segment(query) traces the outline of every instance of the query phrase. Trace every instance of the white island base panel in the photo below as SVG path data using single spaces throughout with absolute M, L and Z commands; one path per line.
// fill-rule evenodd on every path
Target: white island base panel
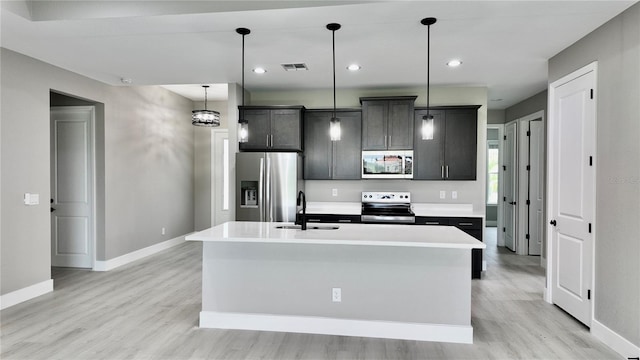
M 473 331 L 471 324 L 471 248 L 485 246 L 456 228 L 448 227 L 390 227 L 383 225 L 369 225 L 364 229 L 354 225 L 341 225 L 340 230 L 272 230 L 273 224 L 229 223 L 189 236 L 187 240 L 203 241 L 202 311 L 200 315 L 200 326 L 205 328 L 238 329 L 357 336 L 444 342 L 472 343 Z M 333 302 L 333 288 L 341 289 L 341 302 Z M 386 240 L 368 240 L 382 235 Z M 256 230 L 255 236 L 246 235 Z
M 473 344 L 473 328 L 469 326 L 446 325 L 359 320 L 298 316 L 271 315 L 240 313 L 226 313 L 203 311 L 200 315 L 200 328 L 207 328 L 284 332 L 335 335 L 395 339 Z

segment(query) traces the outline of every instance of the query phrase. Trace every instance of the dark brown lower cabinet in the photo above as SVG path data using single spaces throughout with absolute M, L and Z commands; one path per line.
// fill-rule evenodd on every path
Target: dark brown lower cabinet
M 443 225 L 454 226 L 472 236 L 479 241 L 483 241 L 483 227 L 481 218 L 471 217 L 424 217 L 420 216 L 416 218 L 415 225 Z M 473 279 L 480 279 L 483 266 L 483 257 L 481 249 L 472 249 L 471 259 L 472 263 L 471 270 Z

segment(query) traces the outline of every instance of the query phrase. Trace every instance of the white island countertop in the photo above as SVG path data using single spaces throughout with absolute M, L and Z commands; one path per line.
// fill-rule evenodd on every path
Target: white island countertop
M 194 241 L 212 242 L 265 243 L 314 244 L 333 245 L 380 246 L 403 247 L 419 247 L 461 249 L 485 249 L 486 245 L 460 230 L 451 226 L 403 226 L 379 224 L 308 224 L 308 230 L 290 229 L 279 229 L 278 226 L 294 224 L 290 223 L 247 222 L 228 222 L 187 236 L 185 240 Z M 338 226 L 340 228 L 334 230 L 318 229 L 310 229 L 315 226 L 324 227 Z

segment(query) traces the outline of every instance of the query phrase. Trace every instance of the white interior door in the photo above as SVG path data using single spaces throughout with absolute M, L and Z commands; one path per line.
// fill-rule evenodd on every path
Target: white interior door
M 503 231 L 505 246 L 512 251 L 516 251 L 516 231 L 517 209 L 516 205 L 517 193 L 517 139 L 517 122 L 511 122 L 505 126 L 505 135 L 504 142 L 505 142 L 503 159 L 504 163 L 503 167 L 504 179 L 503 214 L 504 218 L 503 225 Z
M 92 128 L 94 116 L 94 107 L 90 106 L 80 107 L 52 107 L 50 112 L 51 152 L 51 223 L 52 228 L 51 241 L 51 260 L 52 266 L 88 268 L 93 268 L 94 248 L 93 223 L 92 219 L 93 209 L 93 183 Z
M 544 230 L 544 137 L 544 132 L 543 123 L 541 120 L 529 121 L 529 163 L 530 167 L 529 174 L 529 193 L 528 232 L 529 236 L 528 243 L 528 255 L 542 255 L 542 241 Z
M 553 83 L 550 90 L 551 109 L 549 122 L 550 140 L 549 156 L 550 216 L 550 254 L 552 301 L 586 325 L 591 326 L 592 310 L 590 296 L 592 280 L 593 252 L 593 232 L 595 189 L 595 174 L 592 157 L 595 153 L 595 108 L 594 91 L 596 82 L 595 63 L 571 75 Z
M 213 213 L 212 226 L 227 222 L 231 220 L 230 203 L 231 199 L 230 184 L 230 146 L 228 134 L 228 130 L 217 129 L 212 131 L 212 157 L 213 162 L 212 167 L 212 215 Z

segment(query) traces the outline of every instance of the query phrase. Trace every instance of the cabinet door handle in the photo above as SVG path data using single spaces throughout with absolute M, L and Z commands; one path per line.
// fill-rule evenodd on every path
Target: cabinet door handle
M 444 179 L 444 166 L 441 166 L 441 178 Z
M 392 136 L 390 135 L 388 136 L 389 140 L 388 143 L 388 147 L 391 147 L 392 145 Z
M 449 167 L 447 164 L 446 169 L 446 177 L 448 180 L 449 176 Z
M 349 219 L 339 219 L 338 221 L 341 223 L 350 223 L 353 222 Z
M 459 226 L 472 226 L 473 224 L 474 223 L 466 222 L 461 222 L 463 223 L 458 223 Z
M 274 142 L 273 141 L 273 134 L 271 134 L 270 137 L 270 147 L 273 147 Z
M 440 225 L 440 223 L 436 221 L 427 221 L 423 224 L 428 225 Z
M 308 217 L 307 222 L 321 222 L 321 219 L 315 218 L 309 218 Z

